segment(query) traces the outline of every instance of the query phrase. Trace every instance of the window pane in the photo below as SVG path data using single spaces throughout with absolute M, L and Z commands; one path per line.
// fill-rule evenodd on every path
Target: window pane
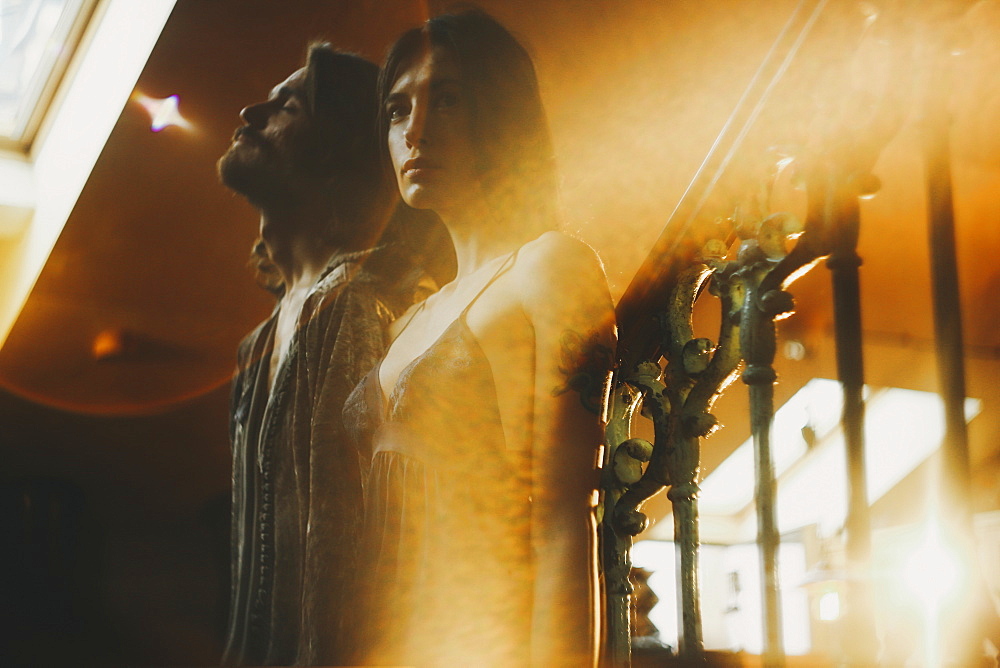
M 15 141 L 20 141 L 56 65 L 67 60 L 66 41 L 85 0 L 0 0 L 0 135 Z

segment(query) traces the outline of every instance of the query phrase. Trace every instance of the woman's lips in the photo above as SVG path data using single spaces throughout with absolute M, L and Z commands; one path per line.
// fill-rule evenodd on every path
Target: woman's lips
M 418 179 L 422 177 L 427 176 L 441 169 L 440 165 L 421 157 L 408 159 L 403 165 L 401 169 L 401 174 L 411 179 Z

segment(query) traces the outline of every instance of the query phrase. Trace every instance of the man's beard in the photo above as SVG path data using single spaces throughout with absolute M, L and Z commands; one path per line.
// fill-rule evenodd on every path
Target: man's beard
M 216 166 L 221 184 L 244 197 L 256 207 L 270 203 L 281 189 L 278 184 L 279 178 L 273 156 L 268 155 L 259 147 L 251 147 L 233 144 L 222 156 Z
M 257 208 L 281 206 L 290 203 L 298 178 L 289 167 L 287 160 L 278 155 L 265 144 L 257 143 L 251 144 L 233 143 L 217 162 L 217 173 L 222 184 L 244 197 Z

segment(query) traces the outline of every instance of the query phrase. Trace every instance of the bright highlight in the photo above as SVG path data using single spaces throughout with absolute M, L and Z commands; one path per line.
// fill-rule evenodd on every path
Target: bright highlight
M 840 607 L 840 600 L 839 593 L 835 591 L 829 591 L 822 595 L 818 603 L 818 616 L 821 621 L 830 622 L 838 620 L 841 614 Z
M 902 575 L 905 584 L 910 593 L 924 604 L 928 611 L 938 611 L 943 603 L 956 588 L 961 570 L 961 564 L 957 554 L 946 543 L 941 533 L 938 523 L 931 521 L 924 528 L 919 543 L 904 564 Z
M 950 615 L 945 612 L 955 610 L 955 604 L 966 592 L 967 565 L 944 529 L 936 512 L 932 512 L 921 528 L 907 556 L 900 564 L 899 581 L 912 601 L 917 602 L 920 615 L 922 647 L 922 656 L 919 660 L 919 665 L 931 667 L 944 666 L 946 649 L 954 651 L 955 647 L 946 648 L 943 641 L 950 635 L 945 626 Z
M 151 128 L 152 132 L 158 132 L 171 125 L 187 129 L 192 127 L 191 123 L 181 115 L 178 109 L 180 99 L 176 94 L 160 99 L 147 96 L 137 91 L 133 95 L 133 99 L 141 105 L 151 117 Z

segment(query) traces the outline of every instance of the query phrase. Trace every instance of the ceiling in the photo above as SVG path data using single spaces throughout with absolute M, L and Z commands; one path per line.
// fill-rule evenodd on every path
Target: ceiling
M 131 524 L 195 514 L 228 489 L 226 394 L 237 342 L 272 308 L 269 296 L 255 286 L 245 261 L 258 226 L 254 210 L 217 183 L 214 164 L 229 142 L 240 108 L 259 99 L 301 63 L 307 41 L 319 37 L 378 61 L 393 37 L 437 7 L 406 0 L 179 0 L 135 87 L 152 98 L 176 94 L 192 128 L 150 132 L 148 115 L 137 103 L 127 103 L 0 355 L 0 453 L 9 474 L 67 476 L 91 492 L 94 508 Z M 614 297 L 621 296 L 796 2 L 697 2 L 496 0 L 478 3 L 521 36 L 535 56 L 560 166 L 565 228 L 595 246 L 605 262 Z M 1000 284 L 1000 177 L 1000 86 L 993 80 L 1000 69 L 1000 9 L 996 1 L 977 3 L 960 27 L 962 53 L 955 57 L 953 176 L 969 395 L 983 400 L 982 414 L 969 425 L 978 506 L 1000 509 Z M 906 111 L 874 169 L 884 185 L 875 198 L 862 204 L 862 297 L 867 379 L 872 384 L 934 391 L 937 387 L 921 149 L 922 123 L 915 94 L 900 105 Z M 835 377 L 828 270 L 821 265 L 793 286 L 800 312 L 780 325 L 781 336 L 802 341 L 807 355 L 802 360 L 778 359 L 778 400 L 785 399 L 812 377 Z M 709 471 L 747 436 L 745 391 L 736 383 L 721 400 L 716 410 L 725 428 L 706 442 L 703 462 Z M 94 359 L 94 338 L 108 330 L 124 333 L 124 353 L 113 359 Z M 775 103 L 808 113 L 813 89 L 785 90 Z M 860 71 L 855 74 L 876 90 L 894 73 Z
M 213 164 L 226 147 L 241 107 L 258 99 L 300 63 L 306 41 L 319 37 L 378 60 L 393 36 L 422 17 L 427 9 L 417 2 L 295 2 L 179 0 L 135 88 L 152 97 L 180 96 L 180 110 L 193 126 L 151 133 L 147 113 L 134 101 L 126 105 L 28 301 L 0 353 L 0 383 L 11 394 L 47 406 L 86 415 L 144 415 L 170 410 L 227 385 L 236 343 L 270 309 L 270 298 L 254 286 L 244 263 L 257 226 L 252 208 L 217 184 Z M 756 3 L 575 2 L 509 2 L 481 3 L 521 36 L 535 55 L 557 148 L 566 228 L 595 246 L 605 261 L 614 296 L 621 295 L 795 3 L 772 2 L 764 13 Z M 934 389 L 930 293 L 919 117 L 910 112 L 875 166 L 884 186 L 876 198 L 863 204 L 861 252 L 868 377 L 872 383 Z M 971 395 L 995 399 L 991 373 L 1000 352 L 999 271 L 987 258 L 1000 247 L 996 191 L 1000 158 L 996 128 L 1000 94 L 984 74 L 1000 57 L 988 38 L 1000 27 L 996 3 L 978 3 L 967 23 L 966 50 L 957 60 L 954 174 L 960 267 Z M 794 287 L 801 311 L 781 328 L 806 343 L 807 359 L 781 370 L 789 393 L 812 375 L 834 375 L 829 359 L 831 321 L 828 280 L 821 266 Z M 96 336 L 105 331 L 121 333 L 125 352 L 117 358 L 97 360 L 92 351 Z M 789 98 L 802 98 L 803 90 L 778 90 Z
M 393 36 L 421 19 L 427 8 L 416 2 L 200 2 L 179 0 L 135 87 L 152 98 L 179 94 L 181 111 L 193 126 L 151 133 L 147 113 L 134 101 L 125 107 L 32 293 L 0 355 L 0 382 L 10 393 L 53 408 L 91 415 L 139 415 L 166 411 L 227 384 L 236 341 L 270 310 L 270 298 L 254 286 L 244 263 L 257 226 L 252 208 L 217 184 L 213 164 L 226 147 L 241 107 L 258 99 L 300 63 L 307 40 L 321 38 L 378 60 Z M 535 55 L 557 148 L 566 228 L 594 245 L 605 260 L 613 293 L 621 295 L 795 3 L 786 0 L 761 11 L 756 3 L 620 3 L 513 2 L 481 3 L 522 37 Z M 933 389 L 932 328 L 919 121 L 914 111 L 886 148 L 875 170 L 885 184 L 876 198 L 863 204 L 862 236 L 864 321 L 870 382 Z M 992 367 L 1000 353 L 999 273 L 984 257 L 1000 247 L 997 205 L 992 200 L 998 177 L 998 87 L 983 75 L 1000 57 L 988 38 L 1000 27 L 996 3 L 978 3 L 957 67 L 954 177 L 965 326 L 972 395 L 989 393 L 992 383 L 979 381 L 978 367 Z M 801 311 L 782 328 L 807 342 L 807 359 L 785 373 L 803 377 L 834 374 L 822 352 L 828 347 L 831 323 L 828 280 L 821 267 L 794 287 Z M 118 358 L 98 361 L 92 352 L 95 338 L 104 331 L 121 333 L 125 352 Z M 778 90 L 801 109 L 803 90 Z M 778 116 L 776 123 L 801 122 Z

